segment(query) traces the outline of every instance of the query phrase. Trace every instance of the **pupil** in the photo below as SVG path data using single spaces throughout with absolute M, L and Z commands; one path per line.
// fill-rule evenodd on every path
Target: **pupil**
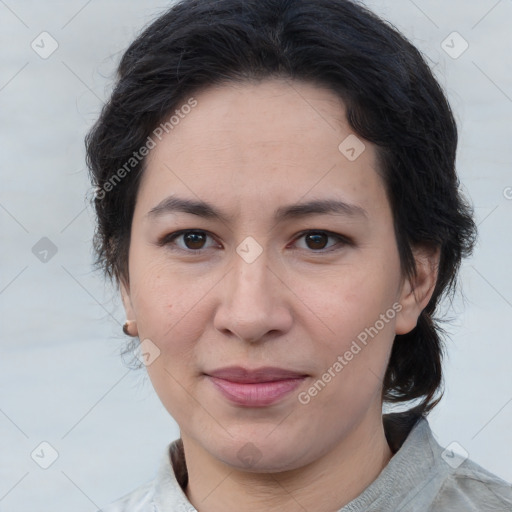
M 185 243 L 188 248 L 195 249 L 201 249 L 203 244 L 204 244 L 204 235 L 199 233 L 189 233 L 185 235 Z
M 326 243 L 326 235 L 324 234 L 310 234 L 306 236 L 306 238 L 307 242 L 311 242 L 313 243 L 308 245 L 313 245 L 312 249 L 321 249 L 325 247 Z

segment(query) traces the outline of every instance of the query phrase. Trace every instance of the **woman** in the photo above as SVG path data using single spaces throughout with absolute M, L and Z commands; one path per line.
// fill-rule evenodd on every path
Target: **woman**
M 127 318 L 124 331 L 140 344 L 140 357 L 162 402 L 179 426 L 181 438 L 171 443 L 156 477 L 104 511 L 228 511 L 232 510 L 343 511 L 512 510 L 511 486 L 472 462 L 436 444 L 426 417 L 440 399 L 442 339 L 434 314 L 441 298 L 454 290 L 461 259 L 471 252 L 477 235 L 470 208 L 459 193 L 455 164 L 457 130 L 448 102 L 419 52 L 397 31 L 359 5 L 346 0 L 183 0 L 149 26 L 123 55 L 114 92 L 87 139 L 87 157 L 96 194 L 97 230 L 95 240 L 98 266 L 119 285 Z M 382 415 L 383 403 L 410 404 L 406 412 Z

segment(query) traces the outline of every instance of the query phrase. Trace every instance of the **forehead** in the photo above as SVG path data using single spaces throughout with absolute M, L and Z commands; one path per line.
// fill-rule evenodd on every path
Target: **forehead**
M 139 192 L 141 202 L 157 202 L 175 191 L 196 198 L 214 197 L 232 208 L 253 205 L 261 210 L 265 204 L 296 201 L 302 197 L 313 196 L 317 198 L 328 193 L 340 199 L 359 203 L 364 208 L 381 206 L 385 200 L 383 184 L 376 170 L 376 153 L 373 145 L 356 137 L 345 117 L 345 105 L 332 91 L 308 83 L 275 79 L 254 83 L 232 83 L 209 88 L 193 96 L 197 104 L 191 109 L 184 109 L 180 117 L 176 116 L 172 129 L 163 132 L 148 156 Z

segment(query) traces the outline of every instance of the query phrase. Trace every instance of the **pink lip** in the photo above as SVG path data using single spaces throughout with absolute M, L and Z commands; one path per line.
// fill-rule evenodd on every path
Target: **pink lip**
M 261 407 L 270 405 L 285 397 L 303 382 L 307 375 L 288 370 L 271 367 L 267 367 L 251 370 L 240 367 L 229 367 L 206 373 L 210 380 L 223 395 L 235 404 L 250 407 Z

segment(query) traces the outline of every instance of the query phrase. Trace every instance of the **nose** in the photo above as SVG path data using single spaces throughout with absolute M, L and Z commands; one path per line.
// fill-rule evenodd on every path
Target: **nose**
M 256 342 L 261 341 L 284 334 L 291 329 L 293 317 L 288 300 L 291 293 L 277 272 L 271 269 L 263 253 L 256 261 L 249 263 L 238 257 L 234 266 L 225 277 L 222 288 L 221 300 L 214 317 L 214 327 L 225 335 L 234 336 L 245 342 Z

